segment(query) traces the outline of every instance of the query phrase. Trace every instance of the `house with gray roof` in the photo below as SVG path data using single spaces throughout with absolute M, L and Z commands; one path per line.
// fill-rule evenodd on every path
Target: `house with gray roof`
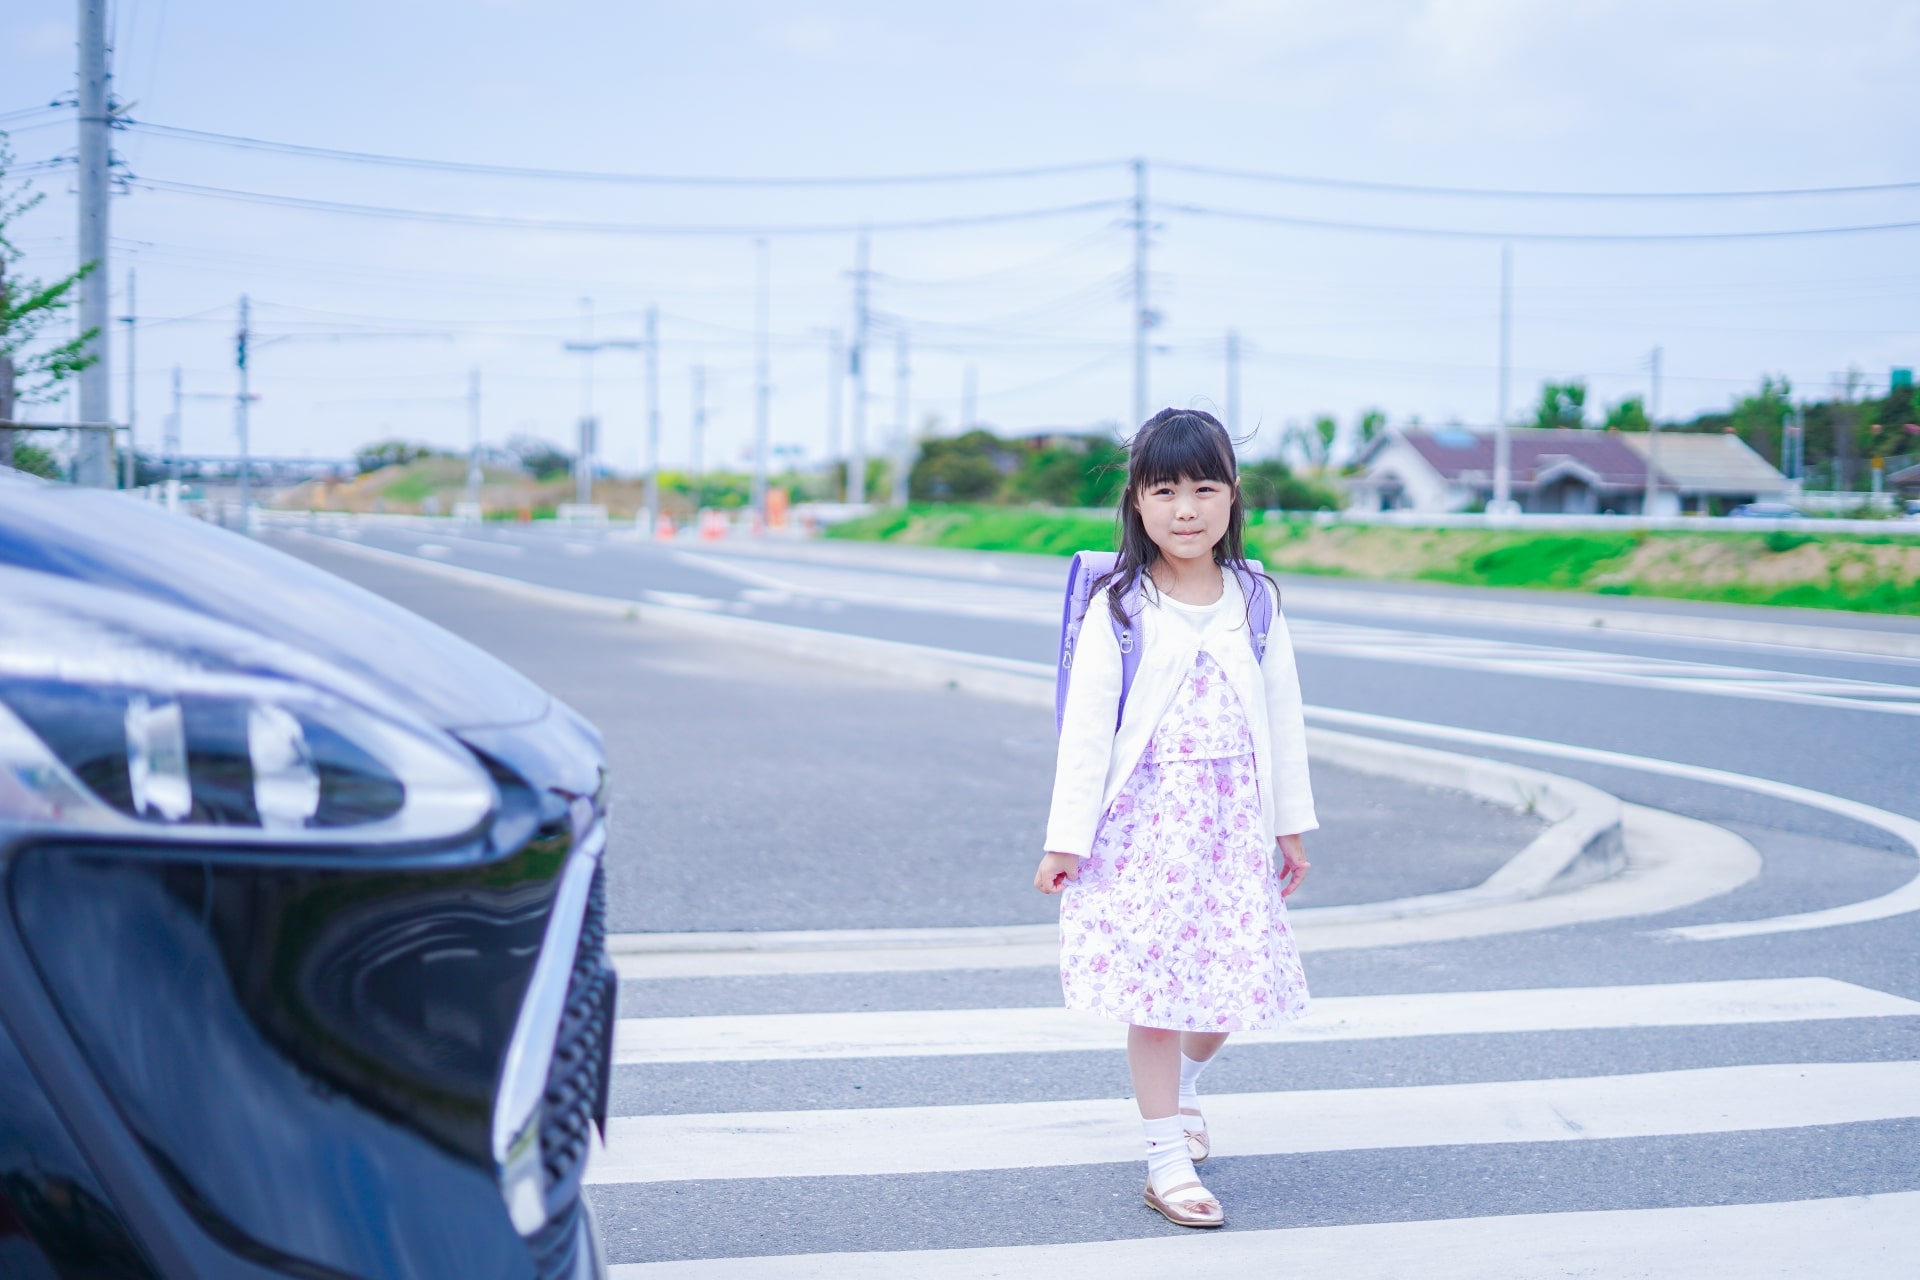
M 1641 514 L 1648 486 L 1648 440 L 1644 434 L 1585 429 L 1548 429 L 1510 428 L 1510 494 L 1524 512 L 1564 514 Z M 1491 428 L 1392 428 L 1376 439 L 1360 459 L 1361 477 L 1350 484 L 1350 509 L 1365 512 L 1403 510 L 1433 514 L 1481 509 L 1493 498 L 1495 433 Z M 1732 435 L 1661 432 L 1651 451 L 1659 484 L 1654 514 L 1724 510 L 1741 503 L 1784 498 L 1790 487 L 1786 478 L 1740 440 Z

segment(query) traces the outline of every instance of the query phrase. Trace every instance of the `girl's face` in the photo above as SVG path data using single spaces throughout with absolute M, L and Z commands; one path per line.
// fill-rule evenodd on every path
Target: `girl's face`
M 1140 488 L 1133 500 L 1147 534 L 1163 556 L 1178 560 L 1210 558 L 1214 547 L 1227 533 L 1235 494 L 1234 485 L 1214 480 L 1184 479 Z

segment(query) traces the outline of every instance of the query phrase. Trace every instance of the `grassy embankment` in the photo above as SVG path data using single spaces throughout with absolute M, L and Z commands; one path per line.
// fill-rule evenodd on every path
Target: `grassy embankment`
M 1389 580 L 1406 580 L 1920 615 L 1920 536 L 1802 531 L 1739 532 L 1714 530 L 1557 532 L 1316 524 L 1307 518 L 1250 527 L 1249 550 L 1275 571 Z M 961 548 L 1065 555 L 1079 549 L 1112 547 L 1113 522 L 1083 515 L 991 507 L 931 506 L 879 513 L 833 528 L 829 536 Z

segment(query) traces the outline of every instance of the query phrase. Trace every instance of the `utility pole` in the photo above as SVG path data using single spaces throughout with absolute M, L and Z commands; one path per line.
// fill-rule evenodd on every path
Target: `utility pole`
M 964 366 L 961 407 L 961 430 L 965 431 L 972 430 L 978 423 L 978 370 L 976 365 L 970 363 Z
M 1650 378 L 1647 410 L 1648 422 L 1647 481 L 1642 515 L 1653 516 L 1660 487 L 1657 466 L 1657 447 L 1659 427 L 1659 413 L 1662 348 L 1655 345 L 1650 354 Z
M 133 489 L 136 474 L 135 459 L 136 388 L 135 381 L 135 328 L 137 321 L 135 293 L 135 274 L 130 268 L 127 279 L 127 314 L 121 318 L 126 327 L 126 447 L 123 459 L 121 488 Z
M 11 357 L 0 349 L 0 423 L 14 422 L 15 398 L 15 371 Z M 15 432 L 9 427 L 0 426 L 0 467 L 11 468 L 15 463 L 14 444 Z M 9 305 L 9 293 L 6 279 L 4 258 L 0 258 L 0 315 L 4 315 Z
M 1511 497 L 1511 444 L 1509 417 L 1511 302 L 1510 276 L 1511 258 L 1510 245 L 1503 243 L 1501 247 L 1500 272 L 1499 377 L 1497 403 L 1497 422 L 1495 427 L 1493 497 L 1487 509 L 1489 515 L 1509 516 L 1517 513 L 1518 507 Z
M 827 383 L 827 463 L 829 468 L 841 461 L 843 414 L 843 386 L 848 370 L 848 358 L 842 332 L 837 328 L 828 332 L 829 352 Z
M 767 516 L 766 497 L 768 473 L 770 389 L 769 335 L 770 313 L 770 253 L 767 239 L 756 239 L 757 258 L 755 429 L 751 506 L 763 531 L 766 527 Z
M 481 374 L 477 366 L 470 370 L 469 389 L 467 398 L 470 435 L 470 455 L 467 476 L 467 502 L 474 518 L 478 518 L 483 475 L 481 463 Z
M 250 505 L 250 433 L 249 410 L 251 399 L 249 380 L 250 305 L 248 295 L 242 294 L 239 301 L 239 320 L 236 344 L 236 361 L 238 380 L 235 410 L 235 425 L 240 455 L 239 497 L 242 531 L 251 531 L 252 523 Z
M 891 499 L 892 505 L 904 507 L 908 503 L 910 470 L 913 458 L 913 433 L 911 427 L 909 344 L 908 334 L 903 327 L 897 334 L 895 357 L 895 410 L 896 426 Z
M 866 420 L 867 408 L 865 351 L 869 334 L 869 237 L 864 233 L 858 239 L 856 266 L 854 272 L 854 334 L 849 356 L 849 371 L 852 381 L 852 411 L 845 501 L 855 505 L 865 503 L 866 439 Z
M 1229 329 L 1226 334 L 1226 376 L 1225 399 L 1226 426 L 1230 437 L 1238 441 L 1240 433 L 1241 405 L 1240 394 L 1240 338 L 1237 330 Z
M 111 420 L 109 346 L 108 218 L 111 115 L 106 30 L 107 0 L 79 0 L 78 124 L 79 248 L 80 266 L 90 269 L 80 283 L 79 321 L 82 334 L 91 334 L 84 351 L 94 361 L 78 373 L 78 422 L 101 425 Z M 74 466 L 74 482 L 83 486 L 112 487 L 110 432 L 99 430 L 80 431 Z
M 692 387 L 692 409 L 690 455 L 690 471 L 695 491 L 694 498 L 696 510 L 701 504 L 704 440 L 706 425 L 706 370 L 704 365 L 696 364 L 691 369 Z
M 1148 296 L 1148 259 L 1149 237 L 1147 179 L 1147 162 L 1143 157 L 1132 160 L 1134 179 L 1134 193 L 1132 205 L 1134 237 L 1133 283 L 1134 317 L 1134 361 L 1133 428 L 1137 429 L 1147 419 L 1149 399 L 1149 345 L 1148 332 L 1153 322 Z
M 661 434 L 660 428 L 659 341 L 657 306 L 649 306 L 646 315 L 646 419 L 644 500 L 648 525 L 647 536 L 651 536 L 657 526 L 662 510 L 660 503 L 659 478 Z
M 167 503 L 169 511 L 177 511 L 181 473 L 182 390 L 180 366 L 174 365 L 171 374 L 171 408 L 163 428 L 163 449 L 167 456 L 169 473 L 167 492 Z

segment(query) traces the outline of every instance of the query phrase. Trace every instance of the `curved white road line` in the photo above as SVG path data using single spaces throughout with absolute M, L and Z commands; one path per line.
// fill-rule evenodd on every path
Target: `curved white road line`
M 1562 743 L 1325 707 L 1307 706 L 1307 716 L 1323 722 L 1570 759 L 1690 780 L 1751 792 L 1830 812 L 1889 832 L 1905 843 L 1920 859 L 1920 821 L 1864 803 L 1788 783 L 1696 765 Z M 1920 911 L 1920 875 L 1920 871 L 1905 884 L 1878 897 L 1827 909 L 1770 918 L 1673 928 L 1668 933 L 1698 941 L 1711 941 L 1817 929 L 1869 922 Z
M 563 589 L 308 533 L 304 535 L 354 553 L 550 601 L 703 629 L 726 627 L 731 638 L 778 642 L 781 647 L 831 661 L 853 662 L 911 678 L 934 679 L 987 696 L 1051 702 L 1052 666 L 896 641 L 887 641 L 742 618 L 722 618 L 670 606 L 645 605 Z M 1702 766 L 1550 741 L 1312 705 L 1305 714 L 1322 722 L 1595 763 L 1748 791 L 1826 811 L 1889 831 L 1920 858 L 1920 821 L 1860 802 L 1792 784 Z M 1674 928 L 1670 934 L 1704 942 L 1866 923 L 1920 911 L 1920 871 L 1905 884 L 1878 897 L 1836 907 L 1787 916 Z M 897 661 L 874 664 L 877 654 Z

